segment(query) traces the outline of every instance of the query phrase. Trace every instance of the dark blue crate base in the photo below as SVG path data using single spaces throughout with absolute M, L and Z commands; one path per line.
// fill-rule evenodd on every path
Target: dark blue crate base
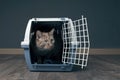
M 31 68 L 28 69 L 31 71 L 37 72 L 40 71 L 72 71 L 72 65 L 66 64 L 31 64 Z

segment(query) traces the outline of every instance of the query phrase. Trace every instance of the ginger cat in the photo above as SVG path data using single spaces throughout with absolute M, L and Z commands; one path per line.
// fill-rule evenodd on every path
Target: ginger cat
M 61 63 L 62 55 L 63 43 L 60 31 L 59 32 L 58 34 L 56 30 L 54 29 L 56 28 L 52 28 L 50 31 L 46 32 L 44 32 L 40 30 L 39 29 L 34 32 L 36 34 L 32 34 L 31 40 L 30 43 L 30 47 L 31 57 L 32 63 L 35 63 L 36 62 L 40 64 L 48 64 L 46 63 L 51 64 Z

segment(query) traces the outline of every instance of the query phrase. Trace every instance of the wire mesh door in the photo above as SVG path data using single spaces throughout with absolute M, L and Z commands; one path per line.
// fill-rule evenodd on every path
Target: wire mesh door
M 63 49 L 62 62 L 65 64 L 69 64 L 80 65 L 82 69 L 84 66 L 87 66 L 88 57 L 90 44 L 89 40 L 89 36 L 87 23 L 87 19 L 82 16 L 82 18 L 74 21 L 70 20 L 68 22 L 64 23 L 63 28 L 62 26 L 63 32 Z

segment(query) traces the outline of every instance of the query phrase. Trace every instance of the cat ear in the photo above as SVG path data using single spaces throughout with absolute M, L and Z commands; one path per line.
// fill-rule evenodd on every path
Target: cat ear
M 52 35 L 53 35 L 55 29 L 54 28 L 48 33 Z
M 42 35 L 42 31 L 41 33 L 38 29 L 38 31 L 36 31 L 36 38 L 39 39 Z

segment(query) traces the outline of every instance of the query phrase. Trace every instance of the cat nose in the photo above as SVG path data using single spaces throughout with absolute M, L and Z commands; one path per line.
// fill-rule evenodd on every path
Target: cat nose
M 45 40 L 46 43 L 48 40 Z

